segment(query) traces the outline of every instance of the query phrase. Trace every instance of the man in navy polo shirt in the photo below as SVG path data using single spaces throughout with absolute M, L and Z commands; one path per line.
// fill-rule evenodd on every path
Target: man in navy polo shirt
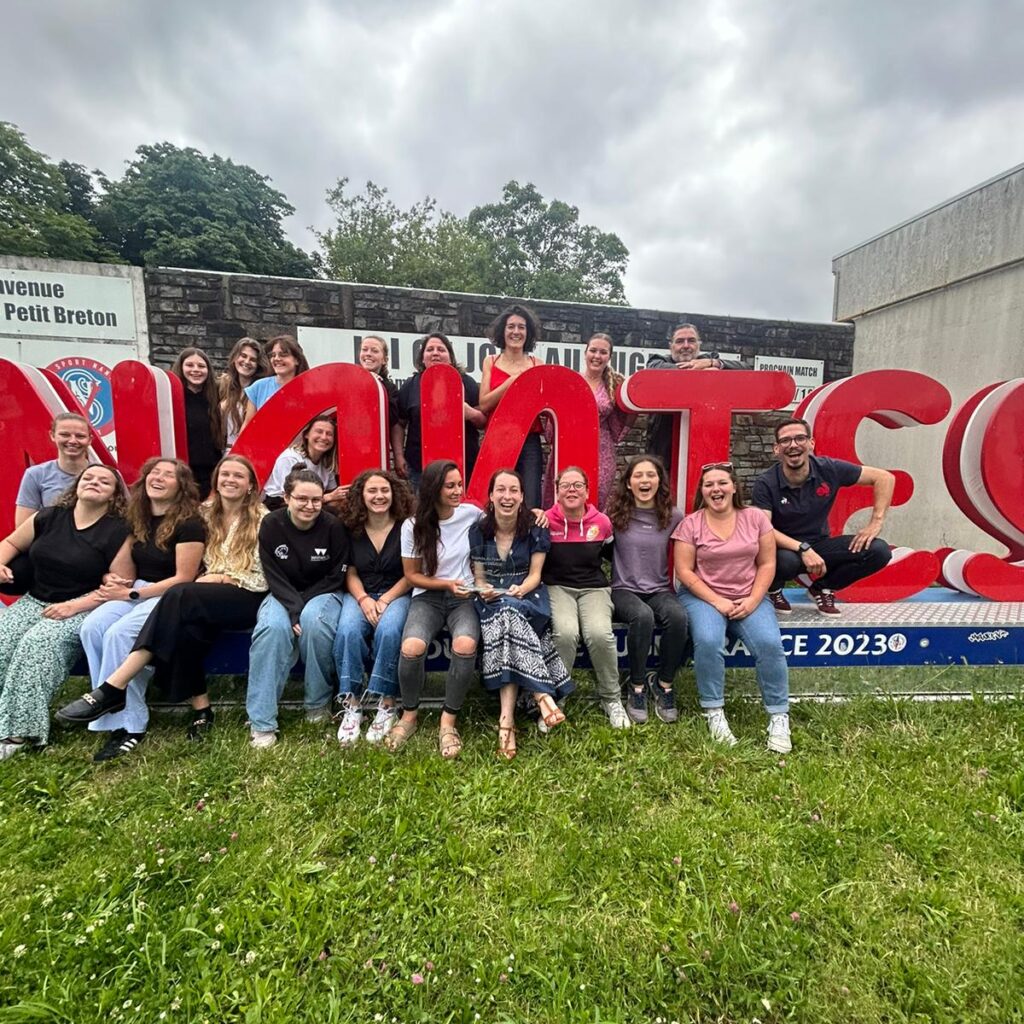
M 883 568 L 891 559 L 890 547 L 878 537 L 891 502 L 896 478 L 886 470 L 813 455 L 815 443 L 808 422 L 793 417 L 776 426 L 774 452 L 779 462 L 755 480 L 752 495 L 753 505 L 766 511 L 771 519 L 777 545 L 776 574 L 768 592 L 777 613 L 788 614 L 792 609 L 781 590 L 786 581 L 806 572 L 814 581 L 808 590 L 821 614 L 838 614 L 833 590 L 841 589 Z M 874 499 L 871 519 L 857 534 L 829 537 L 828 516 L 841 487 L 860 484 L 872 486 Z

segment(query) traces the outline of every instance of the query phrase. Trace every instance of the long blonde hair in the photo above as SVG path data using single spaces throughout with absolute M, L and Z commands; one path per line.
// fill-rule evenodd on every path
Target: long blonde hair
M 230 525 L 226 522 L 223 502 L 217 488 L 221 467 L 228 462 L 237 462 L 246 468 L 249 478 L 249 490 L 243 501 L 235 529 L 225 553 L 229 560 L 238 564 L 243 571 L 252 570 L 258 561 L 258 534 L 264 511 L 257 478 L 253 465 L 247 458 L 239 455 L 227 455 L 220 460 L 213 471 L 211 497 L 201 508 L 207 524 L 207 561 L 212 552 L 224 548 Z
M 602 371 L 602 383 L 610 399 L 614 403 L 617 390 L 624 380 L 624 376 L 613 368 L 610 359 Z M 609 334 L 602 332 L 596 332 L 589 337 L 585 350 L 595 338 L 607 341 L 609 345 L 609 357 L 614 349 L 614 342 Z

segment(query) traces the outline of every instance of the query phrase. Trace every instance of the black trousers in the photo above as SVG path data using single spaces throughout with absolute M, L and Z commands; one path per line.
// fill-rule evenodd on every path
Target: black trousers
M 647 659 L 651 649 L 655 625 L 662 629 L 658 675 L 660 681 L 671 684 L 683 660 L 688 631 L 688 623 L 686 613 L 674 592 L 664 591 L 646 594 L 624 589 L 613 588 L 611 593 L 615 620 L 628 624 L 627 645 L 630 668 L 630 681 L 635 687 L 645 683 Z
M 844 535 L 814 542 L 811 546 L 825 561 L 827 573 L 815 581 L 818 586 L 831 590 L 839 590 L 884 568 L 892 558 L 891 551 L 887 543 L 878 538 L 860 552 L 854 553 L 848 549 L 854 535 Z M 806 571 L 799 552 L 778 549 L 776 557 L 776 574 L 770 588 L 774 591 L 782 587 L 785 583 Z
M 178 702 L 207 693 L 204 660 L 214 642 L 224 630 L 251 629 L 255 624 L 259 606 L 266 592 L 253 592 L 230 584 L 210 583 L 180 583 L 166 591 L 140 631 L 133 649 L 151 651 L 155 669 L 154 680 L 171 701 Z

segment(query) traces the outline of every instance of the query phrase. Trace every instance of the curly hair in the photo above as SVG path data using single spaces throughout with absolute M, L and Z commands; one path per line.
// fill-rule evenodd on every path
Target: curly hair
M 610 400 L 614 403 L 617 389 L 624 381 L 624 375 L 614 369 L 609 359 L 602 372 L 602 383 Z M 595 340 L 605 340 L 609 344 L 609 357 L 614 349 L 614 342 L 610 335 L 604 332 L 595 332 L 588 340 L 584 350 Z
M 198 391 L 207 401 L 210 432 L 214 443 L 220 449 L 224 447 L 225 432 L 220 403 L 220 392 L 209 356 L 200 348 L 192 346 L 185 348 L 180 352 L 171 369 L 172 373 L 179 378 L 185 391 L 190 389 L 184 374 L 183 365 L 188 358 L 197 356 L 205 362 L 207 369 L 207 378 Z
M 525 306 L 515 304 L 502 311 L 489 327 L 487 334 L 494 346 L 502 352 L 505 348 L 505 330 L 508 320 L 513 316 L 518 316 L 524 319 L 526 326 L 526 340 L 524 344 L 524 352 L 529 353 L 533 351 L 540 337 L 541 331 L 539 322 L 535 314 Z
M 126 518 L 128 497 L 127 487 L 121 474 L 116 468 L 100 463 L 92 463 L 79 472 L 72 484 L 63 492 L 54 504 L 58 507 L 75 509 L 78 501 L 77 490 L 83 474 L 92 469 L 98 468 L 108 471 L 114 478 L 117 485 L 107 513 L 118 518 Z
M 608 503 L 607 512 L 616 532 L 627 531 L 636 509 L 635 498 L 627 485 L 636 467 L 645 462 L 649 462 L 656 469 L 658 476 L 658 485 L 654 499 L 659 529 L 665 529 L 671 520 L 673 505 L 667 470 L 658 456 L 647 454 L 638 454 L 630 459 L 617 479 Z
M 421 560 L 423 573 L 428 576 L 432 576 L 436 573 L 438 564 L 438 548 L 441 542 L 440 520 L 437 507 L 446 477 L 452 470 L 458 470 L 457 464 L 450 460 L 437 460 L 429 464 L 423 471 L 417 497 L 413 530 L 413 546 Z
M 521 493 L 525 495 L 525 489 L 522 476 L 513 468 L 503 468 L 496 471 L 491 477 L 487 487 L 488 500 L 479 524 L 483 536 L 487 539 L 493 539 L 496 533 L 497 523 L 496 511 L 490 498 L 499 476 L 506 475 L 513 476 L 518 481 Z M 518 510 L 514 533 L 515 539 L 520 539 L 528 535 L 535 522 L 534 516 L 527 507 L 524 499 Z
M 248 472 L 250 487 L 243 501 L 238 525 L 232 538 L 229 553 L 236 558 L 245 557 L 243 568 L 247 571 L 252 569 L 258 560 L 257 545 L 259 529 L 264 512 L 257 476 L 252 463 L 245 457 L 233 454 L 224 456 L 217 464 L 213 471 L 211 496 L 201 509 L 207 524 L 207 552 L 224 547 L 229 528 L 225 520 L 223 503 L 217 488 L 221 468 L 225 463 L 234 462 L 241 464 Z
M 347 493 L 342 514 L 344 525 L 355 535 L 365 533 L 369 512 L 364 500 L 364 488 L 369 479 L 373 477 L 379 477 L 387 481 L 391 487 L 392 501 L 389 511 L 391 518 L 397 523 L 401 523 L 412 514 L 414 499 L 412 492 L 407 483 L 389 470 L 376 468 L 361 472 L 353 481 Z
M 141 468 L 139 477 L 130 489 L 130 495 L 126 517 L 135 540 L 143 544 L 152 540 L 160 551 L 166 551 L 171 538 L 182 523 L 199 515 L 199 493 L 192 471 L 186 463 L 178 459 L 156 456 L 147 460 Z M 173 466 L 178 487 L 177 494 L 154 535 L 153 530 L 154 515 L 151 501 L 146 490 L 146 484 L 149 473 L 160 463 L 166 463 Z

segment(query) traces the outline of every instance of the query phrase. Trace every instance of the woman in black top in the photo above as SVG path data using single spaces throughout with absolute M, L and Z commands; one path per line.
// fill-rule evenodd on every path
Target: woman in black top
M 191 469 L 181 460 L 153 457 L 143 464 L 139 478 L 131 489 L 127 517 L 132 533 L 125 543 L 129 570 L 125 576 L 109 574 L 100 590 L 107 602 L 89 614 L 82 626 L 81 635 L 94 688 L 107 679 L 131 651 L 141 629 L 164 592 L 177 583 L 193 581 L 198 575 L 205 547 L 206 529 L 200 516 L 197 489 Z M 95 754 L 94 761 L 106 761 L 131 752 L 145 736 L 150 714 L 144 697 L 151 672 L 148 668 L 134 678 L 126 689 L 126 708 L 89 723 L 90 731 L 111 733 L 108 742 Z
M 428 367 L 441 364 L 453 365 L 460 374 L 464 385 L 465 453 L 465 481 L 470 479 L 479 449 L 478 429 L 486 425 L 487 416 L 479 410 L 479 386 L 457 363 L 451 342 L 444 334 L 434 333 L 425 338 L 414 361 L 418 373 L 405 381 L 398 393 L 398 413 L 406 428 L 403 451 L 396 455 L 395 466 L 399 475 L 408 479 L 414 488 L 418 488 L 422 473 L 421 432 L 421 406 L 420 389 L 422 373 Z M 401 441 L 401 432 L 393 432 L 392 445 L 398 450 L 396 443 Z
M 320 478 L 308 469 L 295 469 L 284 482 L 285 507 L 269 514 L 264 520 L 259 535 L 260 558 L 270 590 L 259 609 L 252 640 L 246 704 L 254 747 L 271 747 L 276 741 L 278 704 L 291 667 L 300 654 L 305 666 L 305 705 L 307 721 L 328 720 L 332 687 L 335 593 L 343 589 L 349 556 L 348 534 L 340 520 L 323 509 L 324 491 Z
M 367 691 L 371 698 L 379 698 L 375 716 L 365 735 L 368 742 L 377 743 L 384 739 L 393 725 L 398 691 L 397 670 L 403 629 L 409 609 L 411 584 L 405 579 L 401 554 L 401 526 L 412 512 L 412 497 L 406 484 L 394 474 L 377 468 L 358 475 L 349 491 L 345 519 L 350 534 L 351 554 L 347 577 L 347 593 L 341 597 L 341 609 L 334 641 L 334 660 L 339 681 L 338 699 L 344 700 L 344 711 L 337 738 L 343 747 L 355 743 L 360 735 L 365 672 L 372 660 Z
M 183 383 L 186 427 L 189 457 L 188 461 L 196 480 L 201 501 L 209 495 L 212 471 L 222 457 L 225 440 L 219 393 L 209 358 L 203 350 L 195 347 L 187 347 L 180 353 L 171 370 Z
M 125 521 L 125 486 L 118 472 L 106 465 L 94 465 L 84 469 L 56 506 L 40 510 L 24 522 L 0 544 L 0 581 L 10 582 L 9 562 L 21 553 L 27 552 L 35 575 L 30 590 L 0 617 L 0 738 L 0 760 L 24 749 L 29 740 L 45 744 L 50 730 L 49 702 L 64 682 L 73 663 L 81 655 L 80 630 L 86 614 L 106 600 L 99 591 L 105 572 L 124 574 L 130 570 L 122 547 L 130 528 Z
M 379 335 L 364 335 L 361 340 L 358 360 L 361 366 L 378 377 L 387 395 L 388 425 L 388 435 L 395 462 L 401 457 L 404 439 L 404 431 L 401 426 L 398 408 L 398 387 L 389 375 L 389 363 L 387 342 Z

